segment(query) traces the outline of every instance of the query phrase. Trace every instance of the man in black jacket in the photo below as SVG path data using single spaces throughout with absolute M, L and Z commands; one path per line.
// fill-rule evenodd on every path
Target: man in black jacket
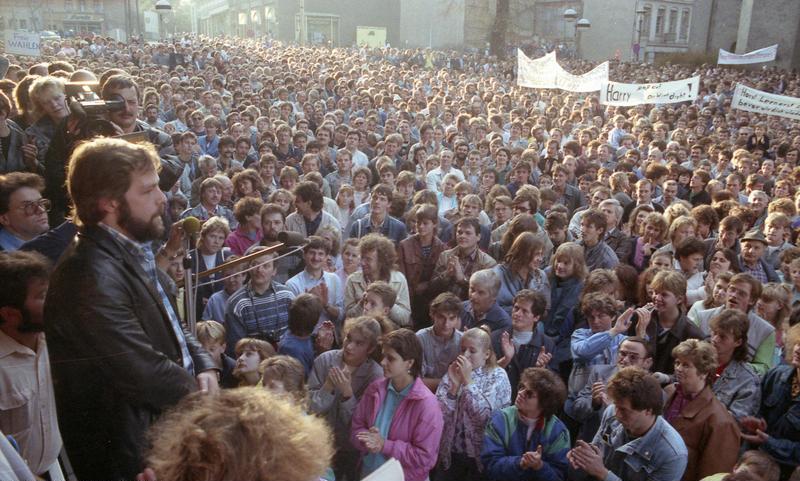
M 191 334 L 182 328 L 173 296 L 168 291 L 169 281 L 157 265 L 174 258 L 180 245 L 180 235 L 173 235 L 165 248 L 154 256 L 150 242 L 161 237 L 165 228 L 161 216 L 167 199 L 158 186 L 158 155 L 151 145 L 138 145 L 115 139 L 99 139 L 79 146 L 74 152 L 69 166 L 68 185 L 79 233 L 54 272 L 45 304 L 45 318 L 60 426 L 66 450 L 79 479 L 132 479 L 142 470 L 146 431 L 152 422 L 165 410 L 196 389 L 212 392 L 217 390 L 217 372 L 212 359 Z

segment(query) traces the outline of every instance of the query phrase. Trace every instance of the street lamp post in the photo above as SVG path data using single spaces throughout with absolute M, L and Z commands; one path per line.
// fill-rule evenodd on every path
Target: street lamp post
M 164 16 L 172 12 L 172 7 L 169 0 L 158 0 L 154 7 L 158 15 L 159 21 L 159 33 L 164 39 L 164 32 L 162 31 L 164 24 Z M 173 23 L 173 30 L 174 28 L 174 21 Z
M 576 22 L 576 29 L 575 50 L 576 56 L 580 57 L 580 33 L 591 28 L 591 23 L 587 18 L 582 18 Z
M 567 41 L 567 33 L 566 35 L 567 24 L 573 22 L 578 18 L 578 14 L 576 10 L 572 8 L 567 8 L 563 13 L 564 22 L 563 25 L 563 33 L 562 40 L 566 45 Z
M 566 30 L 566 25 L 571 22 L 576 21 L 573 34 L 573 44 L 574 54 L 578 57 L 579 51 L 579 33 L 584 30 L 591 28 L 591 22 L 585 18 L 578 19 L 579 16 L 577 11 L 572 8 L 568 8 L 563 12 L 564 24 L 564 40 L 566 44 L 566 37 L 567 39 Z

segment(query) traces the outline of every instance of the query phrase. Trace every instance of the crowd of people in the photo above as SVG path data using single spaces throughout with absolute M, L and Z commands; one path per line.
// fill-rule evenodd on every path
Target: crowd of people
M 163 43 L 116 42 L 97 36 L 46 44 L 40 58 L 12 58 L 0 87 L 0 431 L 0 479 L 208 479 L 359 480 L 396 458 L 407 480 L 768 480 L 800 480 L 800 199 L 800 121 L 730 109 L 735 83 L 799 98 L 799 74 L 777 69 L 611 63 L 610 80 L 640 84 L 702 76 L 698 99 L 672 105 L 601 106 L 596 95 L 516 87 L 514 62 L 474 53 L 393 49 L 298 47 L 267 41 L 189 35 Z M 563 67 L 578 74 L 592 65 L 572 58 Z M 302 239 L 298 248 L 277 242 L 289 233 Z

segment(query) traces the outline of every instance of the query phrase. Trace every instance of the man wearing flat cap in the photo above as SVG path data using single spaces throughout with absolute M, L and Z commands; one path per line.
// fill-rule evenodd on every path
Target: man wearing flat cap
M 741 240 L 741 250 L 738 258 L 740 266 L 741 272 L 750 274 L 757 280 L 763 284 L 770 282 L 781 282 L 773 267 L 769 263 L 765 261 L 764 257 L 768 244 L 764 235 L 760 230 L 754 229 L 747 232 Z

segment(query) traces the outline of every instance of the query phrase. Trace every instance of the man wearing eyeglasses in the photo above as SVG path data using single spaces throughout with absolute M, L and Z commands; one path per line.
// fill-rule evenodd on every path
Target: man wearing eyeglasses
M 22 244 L 49 230 L 48 216 L 51 206 L 50 201 L 42 198 L 41 192 L 44 188 L 44 181 L 38 174 L 19 172 L 14 172 L 0 177 L 0 250 L 7 251 L 13 251 L 19 249 Z
M 629 337 L 620 344 L 615 364 L 600 364 L 592 367 L 585 386 L 577 394 L 569 396 L 565 405 L 565 412 L 573 419 L 581 424 L 581 429 L 577 438 L 587 441 L 591 441 L 600 424 L 602 413 L 610 403 L 606 389 L 607 381 L 620 369 L 631 366 L 641 368 L 649 371 L 653 363 L 652 348 L 643 338 L 635 337 Z

